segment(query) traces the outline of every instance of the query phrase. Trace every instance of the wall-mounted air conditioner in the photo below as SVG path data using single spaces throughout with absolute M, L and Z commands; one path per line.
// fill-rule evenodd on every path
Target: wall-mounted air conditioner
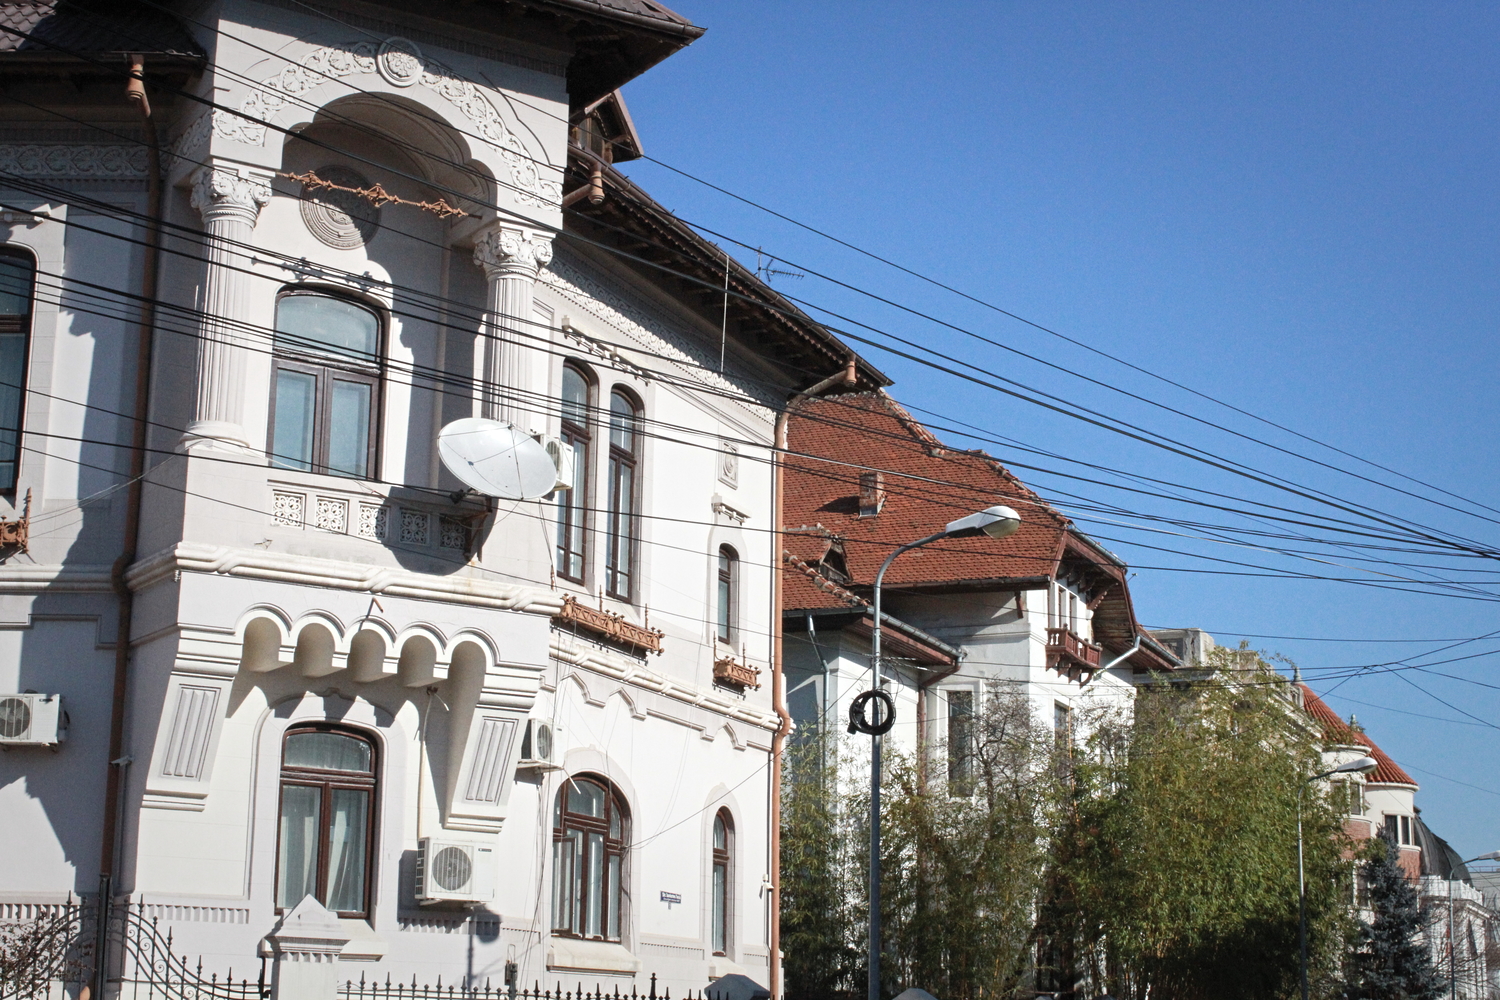
M 522 740 L 518 767 L 535 770 L 555 770 L 559 766 L 556 761 L 556 728 L 551 720 L 531 718 L 527 720 Z
M 421 904 L 447 901 L 488 902 L 493 899 L 497 866 L 495 850 L 492 845 L 435 838 L 421 838 L 416 863 L 416 897 Z
M 24 693 L 0 695 L 0 746 L 52 746 L 66 739 L 66 716 L 63 711 L 61 694 Z
M 539 434 L 534 437 L 543 445 L 557 470 L 557 476 L 553 491 L 572 489 L 575 479 L 575 451 L 573 445 L 555 436 Z

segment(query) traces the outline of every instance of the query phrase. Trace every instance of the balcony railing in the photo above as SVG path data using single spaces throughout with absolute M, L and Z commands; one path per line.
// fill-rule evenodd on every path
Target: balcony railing
M 1059 671 L 1073 680 L 1085 674 L 1090 676 L 1099 669 L 1101 660 L 1101 647 L 1082 638 L 1067 627 L 1049 627 L 1046 654 L 1048 667 Z
M 746 664 L 740 663 L 731 656 L 717 659 L 714 664 L 714 678 L 716 682 L 733 687 L 741 691 L 750 688 L 759 689 L 761 685 L 758 680 L 760 671 Z
M 563 607 L 553 619 L 554 623 L 575 627 L 594 634 L 598 638 L 611 643 L 628 647 L 635 652 L 661 653 L 664 632 L 632 623 L 621 615 L 589 607 L 580 603 L 571 595 L 565 595 Z

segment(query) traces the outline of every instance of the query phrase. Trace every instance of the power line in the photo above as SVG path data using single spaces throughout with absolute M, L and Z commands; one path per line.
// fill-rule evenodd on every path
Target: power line
M 452 377 L 449 373 L 443 372 L 437 372 L 433 371 L 433 377 L 437 379 L 448 380 L 452 381 Z M 246 273 L 251 274 L 258 278 L 265 280 L 275 280 L 263 275 L 248 269 L 240 268 Z M 681 359 L 677 359 L 657 353 L 652 355 L 653 356 L 682 364 Z M 741 397 L 736 397 L 752 405 L 762 405 L 759 400 L 748 399 Z M 181 307 L 171 303 L 162 303 L 163 307 L 182 311 Z M 526 334 L 522 331 L 514 331 L 520 335 L 533 339 L 545 339 L 543 338 L 537 338 L 533 335 Z M 117 235 L 115 234 L 109 234 L 104 231 L 91 229 L 85 225 L 83 228 L 103 234 L 108 235 Z M 416 318 L 424 321 L 433 322 L 429 317 L 418 315 Z M 454 328 L 452 323 L 439 323 L 438 325 L 446 326 L 450 328 Z M 694 386 L 693 388 L 698 391 L 709 391 L 700 386 Z M 463 327 L 456 327 L 462 331 L 472 333 L 473 331 Z M 397 309 L 397 314 L 402 315 L 410 315 L 401 312 Z M 1137 513 L 1137 516 L 1143 516 L 1150 517 L 1152 516 Z M 253 328 L 257 332 L 261 332 L 262 328 Z M 1123 508 L 1113 507 L 1109 509 L 1121 510 Z M 170 250 L 169 252 L 181 253 L 181 251 Z M 640 353 L 651 354 L 652 352 L 643 351 Z M 1183 522 L 1174 520 L 1174 523 L 1187 523 Z M 1014 463 L 1023 467 L 1028 467 L 1018 463 Z M 545 341 L 550 348 L 550 341 Z M 1081 478 L 1072 475 L 1070 478 Z M 71 223 L 75 225 L 81 225 L 75 222 Z M 818 419 L 813 416 L 808 419 Z M 1228 529 L 1231 530 L 1244 530 L 1242 529 Z M 1324 518 L 1322 514 L 1317 517 Z M 485 334 L 489 337 L 494 335 Z M 554 350 L 553 353 L 559 353 Z M 1326 528 L 1327 524 L 1322 526 Z M 1195 502 L 1193 501 L 1184 501 L 1187 502 Z M 199 234 L 192 234 L 196 236 Z
M 1250 474 L 1250 467 L 1228 459 L 1221 459 L 1215 455 L 1212 459 L 1203 456 L 1210 456 L 1213 454 L 1205 451 L 1202 456 L 1191 453 L 1193 450 L 1202 451 L 1202 449 L 1196 449 L 1192 446 L 1182 445 L 1182 447 L 1174 447 L 1173 444 L 1182 444 L 1178 441 L 1171 444 L 1166 444 L 1162 442 L 1172 442 L 1173 439 L 1163 437 L 1152 432 L 1147 432 L 1140 428 L 1142 434 L 1134 434 L 1120 430 L 1120 428 L 1111 426 L 1107 423 L 1102 423 L 1095 420 L 1086 420 L 1104 429 L 1117 433 L 1124 433 L 1126 437 L 1131 437 L 1144 443 L 1150 444 L 1157 447 L 1161 447 L 1185 457 L 1198 461 L 1204 462 L 1222 470 L 1238 475 L 1243 475 L 1256 481 L 1274 488 L 1289 489 L 1289 485 L 1279 485 L 1282 484 L 1289 484 L 1290 481 L 1268 474 Z M 901 351 L 895 351 L 887 345 L 883 345 L 844 331 L 834 330 L 847 338 L 870 344 L 881 349 L 886 350 L 914 361 L 931 366 L 936 367 L 947 372 L 999 391 L 1024 399 L 1035 404 L 1043 406 L 1064 414 L 1073 416 L 1077 419 L 1077 414 L 1074 414 L 1070 411 L 1059 407 L 1051 406 L 1043 400 L 1035 399 L 1003 388 L 987 382 L 981 379 L 977 379 L 970 376 L 966 376 L 959 372 L 936 365 L 922 358 L 918 358 Z M 646 266 L 661 270 L 674 275 L 680 278 L 699 284 L 705 284 L 704 282 L 689 276 L 665 267 L 653 261 L 642 258 L 636 255 L 630 254 L 611 247 L 603 247 L 608 251 L 638 262 Z M 1299 489 L 1290 489 L 1294 494 L 1302 496 L 1307 499 L 1311 499 L 1317 502 L 1326 503 L 1330 503 L 1337 508 L 1345 510 L 1350 513 L 1360 514 L 1362 512 L 1354 510 L 1343 504 L 1319 497 Z M 258 121 L 243 113 L 235 111 L 207 101 L 200 97 L 179 91 L 191 100 L 195 100 L 201 103 L 208 103 L 243 118 L 254 121 Z M 742 298 L 748 301 L 766 308 L 777 310 L 780 308 L 773 303 L 768 303 L 735 293 L 737 298 Z M 973 366 L 967 364 L 950 358 L 946 355 L 916 345 L 912 345 L 933 355 L 973 369 Z M 1393 515 L 1383 514 L 1385 512 L 1373 511 L 1387 519 L 1387 524 L 1391 519 L 1403 521 L 1404 523 L 1411 524 L 1415 523 L 1402 518 L 1397 518 Z M 1464 539 L 1475 551 L 1483 551 L 1482 548 L 1474 548 L 1479 543 L 1474 543 L 1470 540 Z M 1324 498 L 1332 496 L 1321 491 L 1313 491 L 1314 494 L 1320 494 Z M 267 126 L 285 132 L 285 129 L 261 122 Z M 875 331 L 875 328 L 865 326 L 875 332 L 879 332 L 884 336 L 892 336 L 881 331 Z M 431 184 L 431 181 L 418 178 L 411 178 L 421 182 Z M 515 213 L 497 207 L 497 210 L 514 215 Z M 576 234 L 558 232 L 561 234 L 576 238 Z M 16 33 L 14 29 L 0 27 L 0 30 L 4 30 Z M 893 338 L 905 343 L 911 343 L 900 338 Z M 538 224 L 535 219 L 530 219 L 529 222 L 533 224 Z M 464 194 L 455 192 L 456 196 L 466 197 Z M 1162 441 L 1154 440 L 1152 437 L 1162 437 Z M 378 165 L 385 169 L 392 169 L 385 165 Z M 1375 510 L 1371 508 L 1365 508 L 1366 512 Z M 797 301 L 788 298 L 790 297 L 782 296 L 791 301 Z M 303 136 L 305 141 L 312 141 Z M 667 248 L 662 248 L 670 251 L 671 248 Z M 1369 516 L 1367 513 L 1362 516 Z M 543 228 L 553 228 L 544 226 Z M 1019 386 L 1019 382 L 1014 384 Z M 1240 467 L 1238 469 L 1234 468 L 1236 466 Z M 320 146 L 325 144 L 318 143 Z M 1362 507 L 1365 505 L 1356 505 Z

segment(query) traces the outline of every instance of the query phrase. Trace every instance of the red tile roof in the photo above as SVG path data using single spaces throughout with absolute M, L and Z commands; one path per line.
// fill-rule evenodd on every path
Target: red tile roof
M 1328 742 L 1348 746 L 1363 746 L 1378 763 L 1377 769 L 1366 777 L 1367 782 L 1382 784 L 1401 784 L 1419 788 L 1418 783 L 1363 732 L 1353 728 L 1305 685 L 1300 685 L 1303 694 L 1305 711 L 1321 726 L 1323 736 Z
M 784 549 L 805 565 L 824 572 L 831 544 L 840 543 L 851 590 L 868 592 L 881 561 L 897 546 L 938 532 L 950 521 L 995 504 L 1009 505 L 1022 516 L 1022 528 L 1010 538 L 945 540 L 903 555 L 886 574 L 886 586 L 911 588 L 1038 589 L 1060 574 L 1080 573 L 1099 594 L 1094 621 L 1098 640 L 1117 651 L 1128 647 L 1140 631 L 1131 607 L 1123 563 L 1076 530 L 1072 522 L 984 452 L 949 449 L 882 390 L 808 399 L 798 403 L 790 420 L 783 506 Z M 785 609 L 847 607 L 844 597 L 819 586 L 801 570 L 786 573 Z M 877 515 L 865 517 L 859 511 L 860 475 L 880 470 L 887 499 Z M 1140 658 L 1158 670 L 1173 666 L 1148 651 Z

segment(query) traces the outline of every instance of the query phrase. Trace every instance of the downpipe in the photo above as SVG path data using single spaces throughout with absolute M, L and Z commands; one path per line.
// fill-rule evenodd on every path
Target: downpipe
M 141 274 L 141 312 L 137 330 L 136 376 L 127 496 L 121 553 L 111 567 L 111 584 L 118 601 L 106 787 L 103 814 L 93 998 L 103 1000 L 108 973 L 107 934 L 110 907 L 117 884 L 118 850 L 123 831 L 121 803 L 126 769 L 131 761 L 123 746 L 134 598 L 124 576 L 137 557 L 147 439 L 150 383 L 159 270 L 163 202 L 160 145 L 144 81 L 144 57 L 131 54 L 125 97 L 135 106 L 141 120 L 147 152 L 147 214 L 149 221 Z

